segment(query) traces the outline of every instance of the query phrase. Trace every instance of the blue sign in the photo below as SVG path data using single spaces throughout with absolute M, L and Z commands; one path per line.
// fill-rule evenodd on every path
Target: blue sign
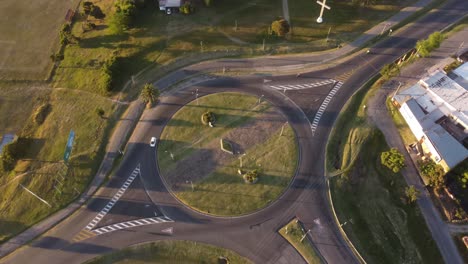
M 72 149 L 75 136 L 75 134 L 73 130 L 71 130 L 69 135 L 65 151 L 63 159 L 64 159 L 65 163 L 68 163 L 69 159 L 69 158 L 71 154 Z

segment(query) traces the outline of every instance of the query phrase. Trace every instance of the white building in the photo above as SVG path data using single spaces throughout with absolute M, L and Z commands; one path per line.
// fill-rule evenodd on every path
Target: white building
M 420 145 L 424 155 L 428 156 L 437 163 L 443 166 L 446 172 L 468 157 L 468 149 L 464 146 L 468 145 L 468 100 L 468 63 L 465 63 L 451 73 L 449 78 L 444 72 L 437 71 L 430 76 L 421 80 L 417 83 L 409 88 L 396 94 L 392 99 L 393 103 L 399 107 L 399 110 Z
M 161 11 L 165 11 L 170 8 L 172 8 L 176 9 L 180 8 L 182 0 L 159 0 L 159 7 Z

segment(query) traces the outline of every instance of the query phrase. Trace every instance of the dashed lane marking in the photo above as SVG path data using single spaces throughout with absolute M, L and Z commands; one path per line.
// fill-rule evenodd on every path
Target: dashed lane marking
M 102 219 L 112 208 L 115 204 L 125 192 L 134 180 L 140 173 L 140 165 L 138 165 L 124 183 L 123 185 L 119 190 L 107 204 L 101 211 L 84 229 L 89 231 L 93 229 Z
M 322 103 L 317 112 L 312 123 L 311 128 L 313 134 L 313 136 L 318 126 L 320 120 L 328 105 L 335 94 L 336 94 L 343 84 L 343 83 L 339 81 L 335 81 L 335 83 L 336 83 L 334 87 L 329 93 Z
M 335 80 L 331 79 L 329 79 L 324 81 L 313 83 L 302 84 L 288 85 L 270 85 L 269 87 L 273 89 L 284 91 L 285 90 L 298 90 L 305 89 L 322 86 L 329 84 L 331 84 L 335 82 Z

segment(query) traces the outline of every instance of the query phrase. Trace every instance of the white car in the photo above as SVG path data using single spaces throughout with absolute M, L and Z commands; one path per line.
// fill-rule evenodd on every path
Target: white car
M 156 137 L 152 137 L 150 141 L 150 145 L 151 147 L 155 147 L 157 142 L 157 138 Z
M 172 9 L 170 8 L 166 8 L 166 13 L 167 15 L 171 15 L 172 13 Z

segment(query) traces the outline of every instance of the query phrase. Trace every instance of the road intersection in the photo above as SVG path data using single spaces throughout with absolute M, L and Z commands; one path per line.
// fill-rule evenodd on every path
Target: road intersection
M 166 239 L 192 240 L 209 243 L 231 249 L 257 263 L 299 263 L 304 261 L 276 231 L 294 217 L 299 218 L 306 228 L 311 230 L 310 237 L 328 263 L 353 263 L 358 262 L 339 232 L 327 201 L 323 164 L 325 144 L 333 123 L 346 100 L 385 64 L 392 62 L 414 46 L 415 42 L 436 30 L 440 30 L 468 12 L 468 2 L 461 0 L 449 0 L 447 4 L 375 45 L 371 54 L 358 53 L 342 63 L 320 70 L 299 75 L 271 76 L 271 82 L 265 83 L 262 76 L 233 77 L 217 78 L 166 94 L 156 108 L 147 110 L 143 115 L 129 143 L 124 157 L 119 168 L 110 180 L 92 199 L 88 204 L 42 237 L 12 255 L 0 260 L 6 263 L 26 263 L 34 256 L 34 262 L 61 263 L 80 263 L 95 256 L 138 243 Z M 194 99 L 193 93 L 196 89 L 201 96 L 224 91 L 237 91 L 262 96 L 282 111 L 298 136 L 300 151 L 300 161 L 296 176 L 289 187 L 278 200 L 262 210 L 246 216 L 221 218 L 198 213 L 183 205 L 168 191 L 158 172 L 155 149 L 148 146 L 148 139 L 152 136 L 159 136 L 164 126 L 176 111 Z M 225 60 L 188 66 L 185 71 L 203 72 L 227 64 Z M 461 263 L 460 259 L 447 242 L 447 249 L 441 251 L 447 263 Z M 247 68 L 253 65 L 251 60 L 233 60 L 229 66 Z M 281 62 L 286 65 L 290 62 L 286 59 L 268 59 L 262 64 L 272 67 Z M 98 226 L 100 221 L 107 221 L 105 226 Z M 280 90 L 281 86 L 295 89 Z M 304 86 L 318 83 L 322 84 L 310 87 Z M 139 226 L 126 228 L 132 224 Z M 255 64 L 262 63 L 260 58 Z

